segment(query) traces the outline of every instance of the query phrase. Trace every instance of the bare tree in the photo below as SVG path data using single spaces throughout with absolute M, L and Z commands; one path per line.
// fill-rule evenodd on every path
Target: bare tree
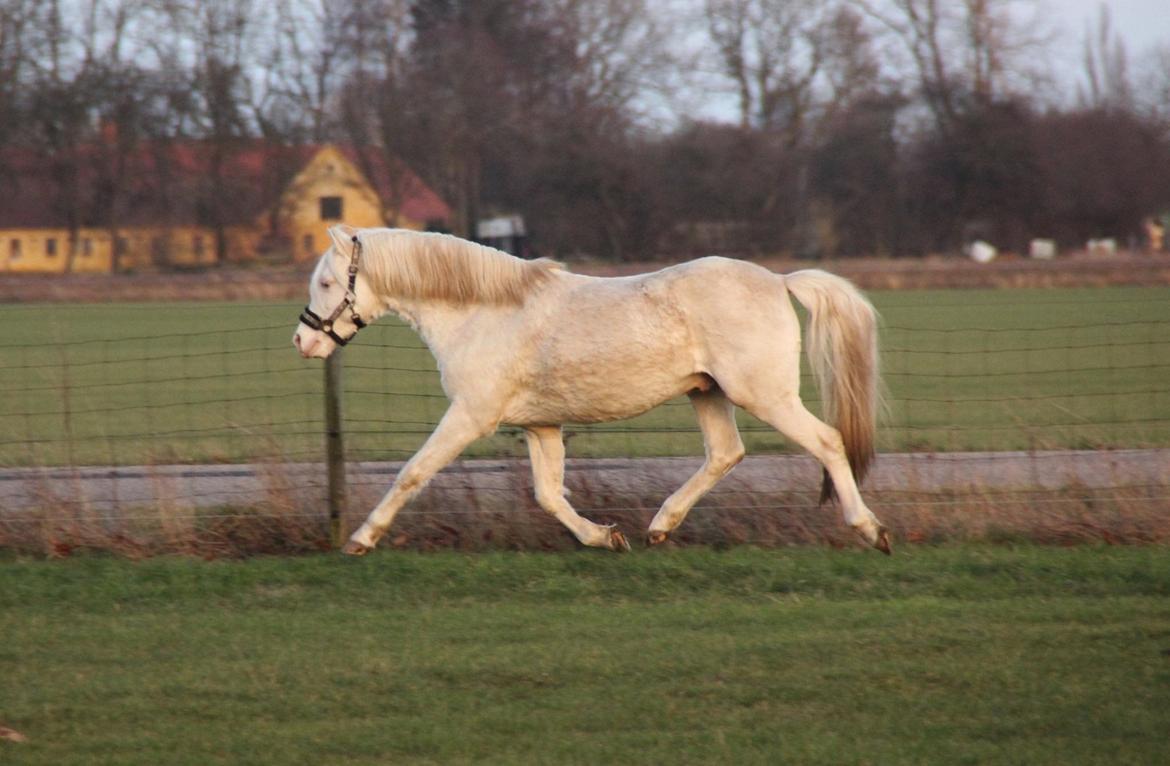
M 42 154 L 45 168 L 54 188 L 53 208 L 68 229 L 70 242 L 65 244 L 65 270 L 73 268 L 72 244 L 85 216 L 81 158 L 77 149 L 92 122 L 92 113 L 101 83 L 101 72 L 92 60 L 82 57 L 77 37 L 66 21 L 66 12 L 59 0 L 49 0 L 40 4 L 27 19 L 25 42 L 31 55 L 26 61 L 30 74 L 25 86 L 22 121 L 27 134 L 24 140 Z
M 889 31 L 909 58 L 909 71 L 919 95 L 940 129 L 948 130 L 966 109 L 1009 98 L 1015 93 L 1041 81 L 1043 75 L 1034 62 L 1052 37 L 1038 13 L 1035 0 L 962 0 L 958 2 L 939 0 L 850 0 L 854 5 Z
M 945 31 L 949 22 L 946 13 L 946 5 L 939 0 L 891 0 L 882 4 L 871 0 L 855 0 L 856 5 L 871 17 L 882 23 L 901 43 L 912 62 L 912 69 L 920 95 L 938 124 L 945 125 L 954 121 L 958 110 L 956 80 L 946 52 Z
M 1143 56 L 1140 83 L 1135 98 L 1141 109 L 1162 126 L 1164 130 L 1170 133 L 1170 41 L 1153 47 Z
M 358 164 L 367 177 L 389 192 L 389 199 L 381 200 L 391 218 L 399 212 L 413 177 L 402 164 L 401 154 L 412 146 L 410 111 L 413 97 L 403 72 L 411 33 L 409 22 L 410 4 L 401 0 L 350 0 L 346 6 L 331 8 L 330 13 L 341 11 L 341 23 L 334 33 L 336 37 L 332 42 L 340 54 L 336 65 L 346 79 L 334 94 L 332 103 L 340 119 L 340 127 L 332 133 L 343 137 L 354 147 Z M 375 155 L 382 160 L 375 165 Z
M 1004 77 L 1006 51 L 1005 46 L 1011 26 L 1008 5 L 990 0 L 964 0 L 966 12 L 963 22 L 964 35 L 967 41 L 966 51 L 968 59 L 966 67 L 969 74 L 970 88 L 975 99 L 982 103 L 991 103 L 995 98 L 1000 81 Z
M 649 91 L 661 92 L 671 67 L 677 65 L 668 52 L 668 30 L 652 11 L 648 0 L 550 0 L 551 16 L 562 21 L 561 33 L 568 38 L 565 47 L 573 51 L 569 70 L 573 88 L 588 102 L 622 110 L 628 109 Z
M 741 126 L 783 131 L 790 145 L 798 145 L 804 136 L 805 124 L 813 104 L 815 84 L 823 66 L 825 54 L 824 19 L 820 11 L 823 5 L 809 0 L 706 0 L 705 9 L 709 35 L 718 52 L 723 75 L 734 83 L 738 99 Z
M 1134 94 L 1130 75 L 1128 53 L 1124 42 L 1113 27 L 1111 13 L 1107 4 L 1101 3 L 1095 27 L 1086 26 L 1083 49 L 1086 89 L 1082 88 L 1079 95 L 1082 105 L 1105 110 L 1131 110 L 1134 106 Z
M 287 5 L 283 13 L 277 15 L 275 29 L 268 40 L 265 71 L 273 102 L 269 112 L 284 123 L 287 132 L 318 143 L 325 140 L 333 123 L 331 116 L 331 99 L 342 83 L 345 72 L 344 64 L 348 51 L 344 44 L 344 14 L 336 12 L 337 4 L 323 0 L 296 0 Z
M 39 0 L 0 0 L 0 149 L 10 144 L 16 136 L 20 126 L 23 109 L 22 99 L 26 83 L 32 69 L 30 57 L 35 60 L 35 51 L 30 50 L 31 29 L 36 21 L 35 11 L 40 5 Z
M 206 175 L 200 180 L 199 188 L 182 190 L 177 204 L 193 206 L 198 221 L 214 231 L 217 258 L 221 263 L 228 258 L 227 226 L 240 207 L 239 197 L 249 191 L 231 188 L 225 171 L 243 141 L 252 135 L 256 84 L 250 75 L 255 64 L 254 55 L 269 27 L 266 22 L 267 4 L 252 0 L 157 0 L 154 34 L 149 39 L 161 67 L 174 73 L 187 89 L 187 93 L 175 93 L 171 103 L 175 138 L 187 133 L 202 139 Z M 167 252 L 157 254 L 166 260 Z
M 825 25 L 823 33 L 824 47 L 823 77 L 826 91 L 822 98 L 823 103 L 821 123 L 831 122 L 837 114 L 850 110 L 857 104 L 879 95 L 883 97 L 899 89 L 883 66 L 880 55 L 876 47 L 874 34 L 860 14 L 846 4 L 836 9 Z

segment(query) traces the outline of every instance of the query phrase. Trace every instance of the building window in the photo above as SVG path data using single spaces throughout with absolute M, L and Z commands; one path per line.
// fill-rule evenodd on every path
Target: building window
M 17 239 L 11 239 L 9 246 L 9 256 L 10 260 L 18 260 L 21 256 L 22 249 L 21 248 L 21 240 Z
M 319 210 L 321 220 L 340 220 L 343 216 L 342 198 L 338 196 L 319 197 Z
M 93 253 L 92 240 L 89 238 L 83 238 L 81 242 L 81 255 L 84 257 L 90 257 Z
M 307 255 L 315 254 L 314 237 L 312 234 L 304 234 L 302 241 L 303 252 Z
M 129 242 L 127 238 L 122 236 L 118 236 L 115 241 L 115 255 L 120 257 L 126 255 L 129 250 Z
M 55 257 L 57 254 L 57 242 L 56 238 L 47 238 L 45 241 L 45 254 L 49 257 Z
M 203 257 L 205 249 L 203 236 L 199 234 L 195 234 L 193 237 L 193 241 L 192 245 L 195 258 L 200 259 Z

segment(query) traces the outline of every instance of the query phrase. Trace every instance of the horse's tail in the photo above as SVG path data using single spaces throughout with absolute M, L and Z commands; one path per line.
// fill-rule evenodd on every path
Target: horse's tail
M 810 316 L 806 336 L 806 351 L 822 399 L 825 419 L 840 432 L 848 460 L 856 481 L 863 479 L 875 455 L 875 433 L 877 416 L 880 406 L 877 330 L 877 313 L 868 300 L 847 280 L 820 270 L 813 269 L 794 272 L 783 277 L 788 290 L 807 310 Z M 826 470 L 821 495 L 821 503 L 835 496 L 833 484 Z

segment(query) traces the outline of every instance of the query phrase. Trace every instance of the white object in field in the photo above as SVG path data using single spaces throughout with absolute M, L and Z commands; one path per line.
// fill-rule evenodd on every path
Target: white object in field
M 1030 244 L 1029 254 L 1031 258 L 1044 260 L 1053 259 L 1057 253 L 1057 246 L 1054 240 L 1048 239 L 1033 239 Z
M 967 255 L 973 260 L 979 263 L 988 263 L 992 261 L 997 257 L 998 251 L 996 247 L 982 240 L 978 240 L 970 244 L 967 249 Z
M 1086 249 L 1090 255 L 1110 257 L 1117 254 L 1117 241 L 1113 238 L 1104 238 L 1102 239 L 1092 239 L 1088 241 Z
M 524 220 L 521 216 L 514 215 L 478 220 L 476 230 L 476 235 L 480 240 L 518 236 L 525 236 L 526 232 Z

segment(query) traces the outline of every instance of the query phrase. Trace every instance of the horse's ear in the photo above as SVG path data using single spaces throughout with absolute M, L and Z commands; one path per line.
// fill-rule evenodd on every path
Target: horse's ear
M 328 233 L 337 252 L 347 257 L 351 255 L 353 244 L 352 240 L 354 236 L 358 234 L 358 229 L 346 224 L 340 224 L 329 227 Z

